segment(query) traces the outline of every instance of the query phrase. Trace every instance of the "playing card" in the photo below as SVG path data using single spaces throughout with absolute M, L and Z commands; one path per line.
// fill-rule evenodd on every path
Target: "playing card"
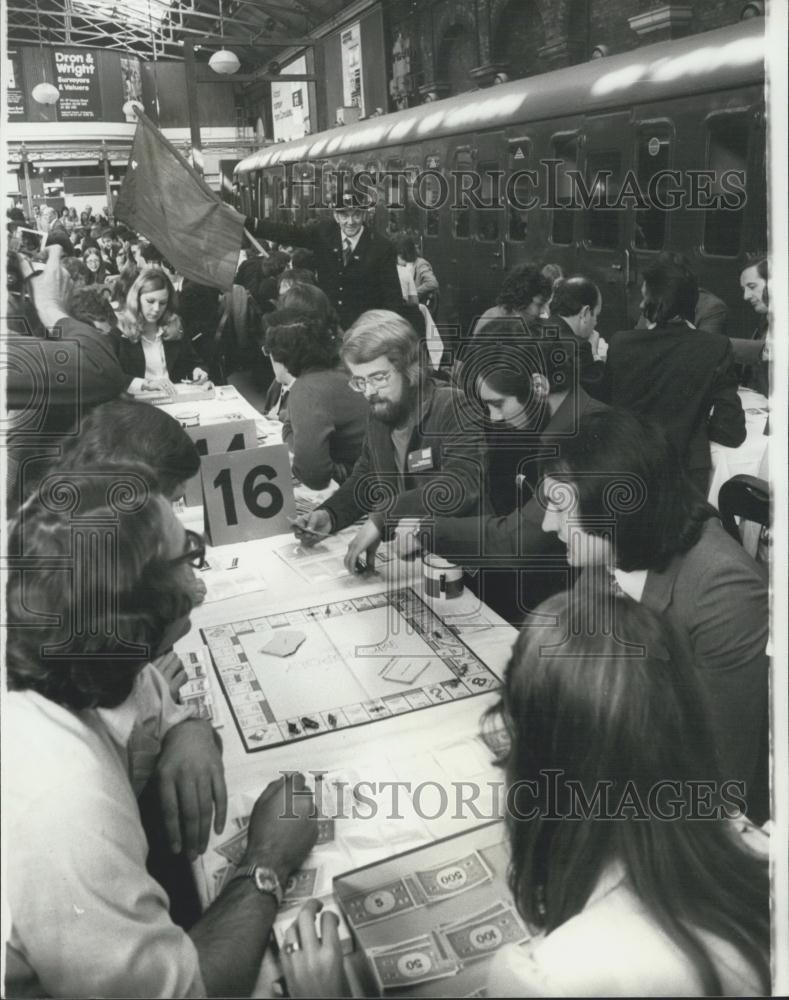
M 460 962 L 468 962 L 483 958 L 507 944 L 523 942 L 529 935 L 512 907 L 503 907 L 500 911 L 492 915 L 483 915 L 457 928 L 443 928 L 440 933 Z
M 491 874 L 486 864 L 477 852 L 472 853 L 454 862 L 414 873 L 414 878 L 424 893 L 428 902 L 456 895 L 491 879 Z
M 456 959 L 443 956 L 434 937 L 430 934 L 400 944 L 388 949 L 376 949 L 368 953 L 376 979 L 382 990 L 414 985 L 418 983 L 451 976 L 457 973 L 459 966 Z
M 304 633 L 296 630 L 280 630 L 259 650 L 263 653 L 280 657 L 285 657 L 292 654 L 304 643 L 306 636 Z
M 385 679 L 409 685 L 413 684 L 429 665 L 429 659 L 412 659 L 405 657 L 392 657 L 381 672 L 381 676 Z
M 387 918 L 401 912 L 415 908 L 417 904 L 408 888 L 403 880 L 397 880 L 367 892 L 352 896 L 341 901 L 350 922 L 355 926 L 359 926 Z

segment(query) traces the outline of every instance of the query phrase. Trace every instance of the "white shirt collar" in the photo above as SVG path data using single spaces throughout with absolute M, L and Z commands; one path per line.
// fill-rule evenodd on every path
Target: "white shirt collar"
M 343 234 L 341 234 L 343 248 L 346 246 L 346 239 L 349 244 L 350 242 L 351 253 L 354 252 L 364 231 L 364 225 L 362 227 L 355 237 L 347 237 Z
M 627 572 L 619 569 L 615 569 L 613 574 L 616 581 L 623 592 L 632 599 L 640 603 L 642 598 L 646 582 L 648 570 L 644 569 Z

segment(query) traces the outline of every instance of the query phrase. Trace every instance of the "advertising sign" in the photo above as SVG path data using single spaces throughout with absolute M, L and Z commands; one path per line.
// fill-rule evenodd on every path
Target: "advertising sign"
M 95 121 L 101 119 L 101 106 L 97 59 L 94 52 L 84 49 L 54 47 L 53 52 L 55 67 L 55 84 L 60 93 L 57 109 L 58 121 Z
M 271 85 L 273 132 L 275 141 L 284 141 L 300 138 L 309 133 L 310 112 L 309 112 L 308 85 L 306 81 L 282 82 L 273 81 Z M 283 69 L 284 74 L 306 74 L 306 59 L 302 56 Z
M 360 30 L 358 22 L 341 33 L 342 68 L 343 76 L 343 102 L 346 107 L 355 106 L 360 109 L 360 115 L 364 115 L 364 106 L 362 84 L 362 64 Z
M 26 113 L 26 106 L 22 74 L 21 55 L 18 50 L 10 49 L 5 64 L 5 70 L 7 90 L 7 104 L 6 104 L 8 119 L 12 121 L 25 119 Z

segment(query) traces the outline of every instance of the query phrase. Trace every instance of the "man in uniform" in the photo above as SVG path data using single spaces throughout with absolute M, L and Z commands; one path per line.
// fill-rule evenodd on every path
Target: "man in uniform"
M 388 240 L 375 232 L 367 220 L 372 204 L 357 191 L 345 192 L 339 187 L 332 220 L 322 219 L 303 225 L 280 223 L 252 217 L 247 217 L 247 227 L 254 236 L 286 245 L 295 245 L 312 251 L 319 285 L 337 311 L 342 329 L 348 329 L 363 312 L 374 309 L 382 309 L 399 313 L 421 334 L 424 330 L 424 321 L 417 307 L 406 304 L 403 299 L 398 275 L 395 248 Z

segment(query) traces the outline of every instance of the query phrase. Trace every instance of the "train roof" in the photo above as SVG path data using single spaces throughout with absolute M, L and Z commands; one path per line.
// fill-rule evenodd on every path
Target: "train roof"
M 476 91 L 337 128 L 289 142 L 267 146 L 243 159 L 234 169 L 237 174 L 282 163 L 308 161 L 333 156 L 351 155 L 388 146 L 422 142 L 430 138 L 510 126 L 526 122 L 567 115 L 577 110 L 596 111 L 740 85 L 759 82 L 764 78 L 765 43 L 763 18 L 755 18 L 719 29 L 672 41 L 641 47 L 627 52 Z

